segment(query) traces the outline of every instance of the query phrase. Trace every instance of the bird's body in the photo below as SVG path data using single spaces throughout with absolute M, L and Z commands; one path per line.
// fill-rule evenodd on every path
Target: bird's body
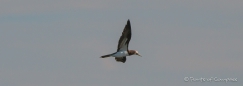
M 126 59 L 126 56 L 137 55 L 141 56 L 137 53 L 139 52 L 135 50 L 128 50 L 128 46 L 131 38 L 131 27 L 130 22 L 128 19 L 127 24 L 124 29 L 122 33 L 122 35 L 119 40 L 118 43 L 117 52 L 110 54 L 101 56 L 101 58 L 111 57 L 115 57 L 116 61 L 125 63 Z
M 129 56 L 128 52 L 126 51 L 119 51 L 110 56 L 115 57 L 120 57 Z

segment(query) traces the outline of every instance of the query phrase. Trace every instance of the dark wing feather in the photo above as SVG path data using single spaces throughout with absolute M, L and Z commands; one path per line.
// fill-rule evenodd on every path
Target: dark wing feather
M 128 49 L 129 42 L 131 38 L 131 28 L 130 21 L 128 20 L 126 25 L 123 31 L 121 36 L 120 37 L 119 41 L 118 42 L 118 46 L 117 51 L 124 50 L 126 49 L 127 51 Z
M 117 62 L 121 62 L 125 63 L 126 61 L 126 57 L 115 57 L 115 59 Z

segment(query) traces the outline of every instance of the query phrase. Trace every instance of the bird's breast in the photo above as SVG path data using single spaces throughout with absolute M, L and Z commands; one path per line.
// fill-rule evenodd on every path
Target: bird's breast
M 118 51 L 120 52 L 117 52 L 111 56 L 115 57 L 123 57 L 128 56 L 128 52 L 126 51 Z

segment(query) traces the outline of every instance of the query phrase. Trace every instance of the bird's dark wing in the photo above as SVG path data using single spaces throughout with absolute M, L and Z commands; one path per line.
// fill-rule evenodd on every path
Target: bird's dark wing
M 115 59 L 117 62 L 121 62 L 125 63 L 126 61 L 126 57 L 115 57 Z
M 131 28 L 130 21 L 128 20 L 126 25 L 123 31 L 121 36 L 120 37 L 119 41 L 118 42 L 118 46 L 117 51 L 123 51 L 128 50 L 128 48 L 129 42 L 131 38 Z

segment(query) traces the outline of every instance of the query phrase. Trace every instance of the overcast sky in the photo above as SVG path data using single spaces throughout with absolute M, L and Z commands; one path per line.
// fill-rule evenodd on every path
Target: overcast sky
M 243 57 L 243 1 L 241 0 L 159 0 L 67 0 L 0 0 L 0 85 L 3 86 L 191 86 L 239 86 L 243 84 Z M 127 57 L 126 63 L 116 62 L 114 58 L 98 58 L 102 55 L 112 53 L 116 51 L 119 38 L 128 19 L 131 21 L 132 33 L 132 37 L 128 48 L 137 50 L 144 57 L 134 56 Z M 220 79 L 237 78 L 237 82 L 229 81 L 227 83 L 223 81 L 208 81 L 204 82 L 198 81 L 190 81 L 186 82 L 187 77 L 191 79 L 194 78 L 216 78 Z

